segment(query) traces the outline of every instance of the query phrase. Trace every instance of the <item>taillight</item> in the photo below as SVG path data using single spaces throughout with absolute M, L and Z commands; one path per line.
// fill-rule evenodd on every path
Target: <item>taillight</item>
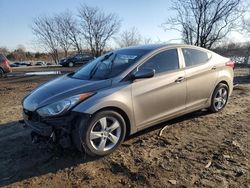
M 234 68 L 234 66 L 235 62 L 230 60 L 231 61 L 226 62 L 225 65 L 230 67 Z
M 6 61 L 5 59 L 3 63 L 6 65 L 9 65 L 9 61 L 6 59 Z

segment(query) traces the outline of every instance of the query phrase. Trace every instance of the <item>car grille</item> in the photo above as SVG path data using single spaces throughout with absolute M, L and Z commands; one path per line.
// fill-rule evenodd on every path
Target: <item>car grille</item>
M 36 121 L 35 122 L 40 120 L 40 119 L 39 115 L 35 112 L 29 111 L 30 110 L 23 109 L 24 114 L 26 115 L 28 120 L 32 121 Z

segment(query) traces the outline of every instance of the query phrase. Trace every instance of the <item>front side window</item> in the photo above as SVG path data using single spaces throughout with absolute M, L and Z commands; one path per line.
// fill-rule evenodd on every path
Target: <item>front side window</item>
M 211 55 L 206 52 L 200 50 L 188 48 L 183 48 L 182 51 L 184 56 L 186 67 L 194 66 L 197 65 L 205 63 L 209 60 L 210 56 Z
M 168 50 L 161 52 L 158 54 L 154 56 L 147 61 L 141 66 L 140 65 L 139 69 L 144 68 L 150 68 L 154 69 L 156 74 L 159 73 L 168 72 L 166 71 L 171 71 L 179 69 L 179 63 L 177 49 L 172 49 Z

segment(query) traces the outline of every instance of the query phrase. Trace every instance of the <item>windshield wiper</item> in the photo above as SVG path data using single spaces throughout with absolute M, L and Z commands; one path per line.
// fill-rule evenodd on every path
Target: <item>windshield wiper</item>
M 112 55 L 114 54 L 112 53 L 107 55 L 101 60 L 100 59 L 100 63 L 99 63 L 97 62 L 96 64 L 90 72 L 89 76 L 89 80 L 92 79 L 98 69 L 100 64 L 101 63 L 106 60 Z
M 112 73 L 114 63 L 115 57 L 116 59 L 117 54 L 115 54 L 113 59 L 111 60 L 111 64 L 109 72 L 104 75 L 104 78 L 107 79 L 110 77 L 108 75 Z

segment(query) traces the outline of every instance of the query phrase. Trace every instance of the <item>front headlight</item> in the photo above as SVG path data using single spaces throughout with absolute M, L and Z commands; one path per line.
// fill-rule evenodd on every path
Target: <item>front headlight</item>
M 40 116 L 44 117 L 60 115 L 69 110 L 69 109 L 77 104 L 82 101 L 86 99 L 95 93 L 90 92 L 88 93 L 84 93 L 79 95 L 73 96 L 57 102 L 51 104 L 41 108 L 37 110 L 37 112 Z

